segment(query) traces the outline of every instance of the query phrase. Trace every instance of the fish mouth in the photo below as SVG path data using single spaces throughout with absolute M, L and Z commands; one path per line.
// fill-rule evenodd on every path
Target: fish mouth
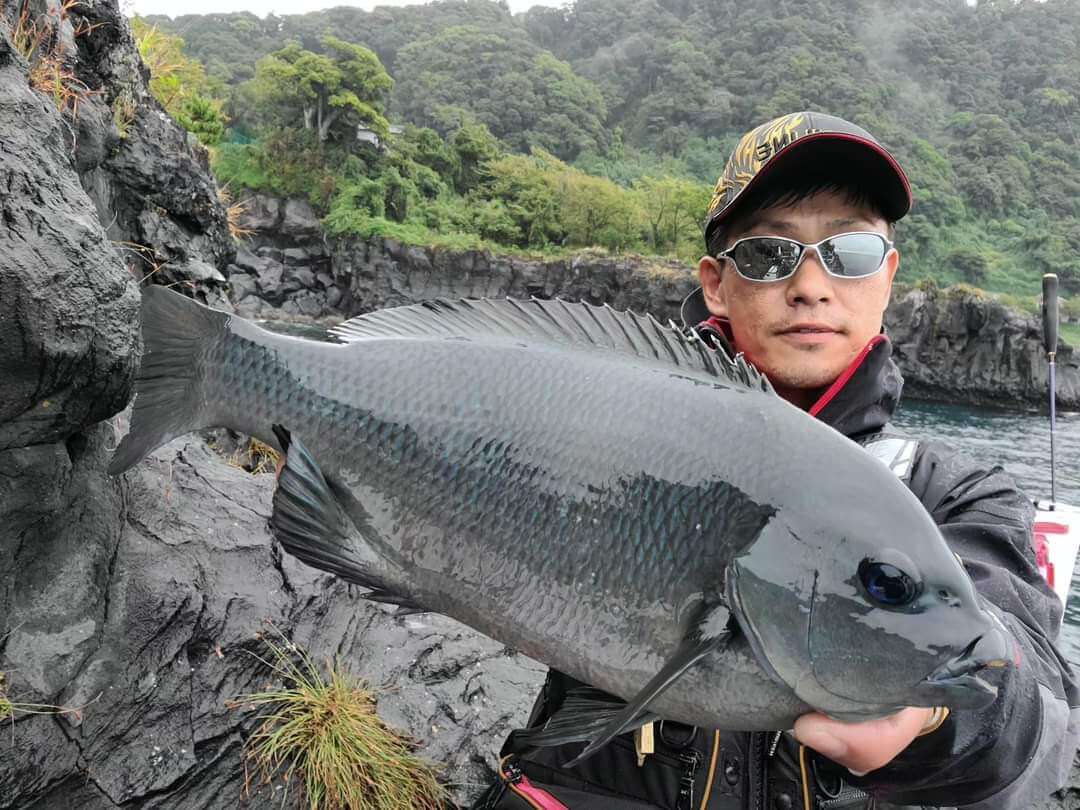
M 963 651 L 943 663 L 932 672 L 918 685 L 917 690 L 926 696 L 945 698 L 942 702 L 954 708 L 982 708 L 992 703 L 997 697 L 997 688 L 975 674 L 987 668 L 1001 668 L 1008 665 L 1008 645 L 1003 634 L 995 628 L 991 632 L 975 638 Z

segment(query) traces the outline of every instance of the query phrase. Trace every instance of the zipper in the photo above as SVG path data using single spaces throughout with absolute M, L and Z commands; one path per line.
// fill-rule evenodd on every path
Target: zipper
M 693 810 L 693 800 L 696 772 L 700 764 L 701 758 L 698 752 L 694 750 L 690 750 L 679 753 L 678 758 L 683 766 L 683 774 L 680 780 L 679 789 L 676 805 L 676 810 Z
M 862 790 L 853 786 L 848 786 L 841 789 L 840 793 L 836 797 L 824 799 L 818 799 L 815 806 L 815 810 L 837 810 L 840 808 L 854 808 L 854 802 L 864 802 L 870 798 L 869 794 Z

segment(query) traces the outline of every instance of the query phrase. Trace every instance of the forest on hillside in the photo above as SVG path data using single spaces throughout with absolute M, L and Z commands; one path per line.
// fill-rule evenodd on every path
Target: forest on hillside
M 517 16 L 490 0 L 443 0 L 426 5 L 362 10 L 344 7 L 302 15 L 259 18 L 247 13 L 149 19 L 162 31 L 182 38 L 186 54 L 204 65 L 209 95 L 216 95 L 228 127 L 218 147 L 220 172 L 237 183 L 297 191 L 305 183 L 335 227 L 362 231 L 378 223 L 521 248 L 548 249 L 593 244 L 691 257 L 700 249 L 699 212 L 735 138 L 751 127 L 783 112 L 815 108 L 859 122 L 893 150 L 913 181 L 917 204 L 898 232 L 907 280 L 965 281 L 1001 293 L 1032 296 L 1043 272 L 1058 272 L 1067 291 L 1080 292 L 1080 7 L 1074 0 L 914 0 L 900 5 L 880 0 L 578 0 L 563 8 L 536 7 Z M 356 148 L 349 129 L 311 141 L 314 128 L 297 124 L 301 102 L 273 89 L 306 82 L 358 46 L 369 85 L 343 82 L 336 92 L 353 94 L 340 121 L 371 122 L 385 148 L 375 154 Z

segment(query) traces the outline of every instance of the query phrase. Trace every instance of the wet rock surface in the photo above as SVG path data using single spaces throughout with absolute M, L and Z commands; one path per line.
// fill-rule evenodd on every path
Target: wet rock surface
M 422 742 L 420 754 L 443 765 L 456 794 L 464 800 L 492 778 L 492 757 L 510 729 L 523 723 L 544 668 L 442 616 L 394 617 L 392 608 L 366 602 L 339 581 L 280 554 L 266 528 L 274 482 L 271 474 L 252 475 L 228 465 L 199 438 L 189 437 L 165 446 L 127 475 L 120 488 L 123 521 L 101 546 L 101 566 L 60 564 L 76 557 L 77 537 L 51 536 L 46 548 L 20 560 L 20 577 L 30 589 L 48 581 L 55 600 L 34 602 L 53 616 L 64 602 L 62 630 L 47 632 L 25 622 L 10 634 L 3 659 L 14 669 L 13 693 L 54 695 L 63 706 L 85 706 L 81 718 L 22 716 L 14 726 L 16 746 L 0 746 L 0 807 L 192 807 L 233 807 L 244 800 L 242 746 L 255 716 L 226 706 L 228 699 L 263 688 L 274 676 L 252 654 L 267 655 L 256 634 L 270 623 L 319 659 L 336 654 L 351 672 L 376 686 L 393 685 L 378 697 L 378 711 L 387 722 Z M 255 795 L 249 805 L 263 807 L 268 797 Z

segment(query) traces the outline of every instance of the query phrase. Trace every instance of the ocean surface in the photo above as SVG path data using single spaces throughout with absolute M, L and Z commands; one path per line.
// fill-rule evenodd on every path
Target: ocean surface
M 975 409 L 970 407 L 912 402 L 904 402 L 894 420 L 895 425 L 918 436 L 939 438 L 987 465 L 1000 464 L 1032 498 L 1050 500 L 1050 443 L 1049 420 L 1047 415 Z M 1055 443 L 1057 501 L 1080 507 L 1080 414 L 1059 415 Z M 1080 566 L 1074 574 L 1059 645 L 1062 652 L 1071 663 L 1080 665 Z

